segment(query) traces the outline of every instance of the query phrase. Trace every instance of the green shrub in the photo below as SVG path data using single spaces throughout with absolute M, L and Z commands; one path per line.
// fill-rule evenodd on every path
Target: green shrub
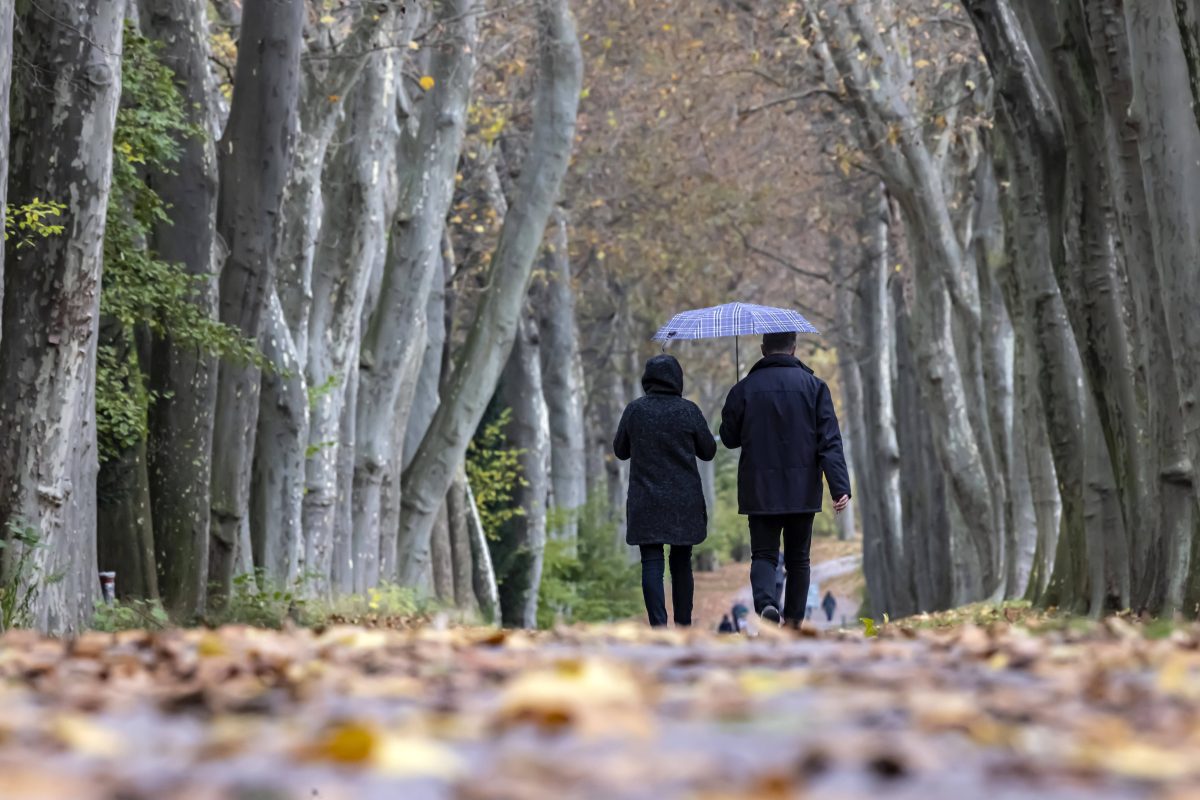
M 7 522 L 7 537 L 0 540 L 0 554 L 4 554 L 8 562 L 4 580 L 0 587 L 0 632 L 17 627 L 27 627 L 33 624 L 33 607 L 42 587 L 60 580 L 62 576 L 43 576 L 36 562 L 36 552 L 46 546 L 41 538 L 39 530 L 20 517 Z M 3 553 L 11 549 L 16 553 Z
M 90 627 L 94 630 L 105 632 L 115 632 L 129 630 L 164 630 L 172 625 L 166 612 L 158 601 L 136 600 L 127 600 L 97 605 Z
M 210 616 L 207 621 L 214 625 L 237 624 L 276 629 L 283 627 L 287 621 L 304 625 L 309 604 L 305 588 L 310 579 L 307 575 L 298 578 L 290 584 L 281 584 L 267 577 L 262 569 L 258 568 L 252 573 L 241 574 L 234 578 L 230 595 L 223 608 Z
M 516 490 L 525 483 L 520 463 L 521 449 L 508 447 L 505 431 L 511 419 L 511 409 L 505 408 L 482 422 L 468 447 L 465 465 L 468 480 L 473 491 L 485 534 L 491 540 L 499 539 L 502 528 L 509 520 L 525 512 L 513 502 Z
M 578 512 L 578 539 L 574 544 L 554 538 L 547 542 L 539 595 L 538 625 L 547 628 L 559 620 L 567 623 L 609 621 L 626 618 L 639 614 L 642 609 L 639 565 L 628 560 L 626 550 L 617 538 L 617 527 L 611 519 L 606 503 L 602 498 L 594 497 Z
M 355 624 L 372 623 L 394 624 L 399 621 L 418 619 L 429 615 L 433 609 L 429 601 L 419 598 L 414 588 L 387 583 L 368 590 L 366 594 L 345 595 L 326 601 L 316 601 L 306 604 L 301 624 L 316 625 L 332 623 L 351 623 Z

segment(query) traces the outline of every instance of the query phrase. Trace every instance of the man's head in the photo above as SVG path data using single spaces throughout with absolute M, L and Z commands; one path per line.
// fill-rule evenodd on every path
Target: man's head
M 797 338 L 796 332 L 781 332 L 777 333 L 767 333 L 763 335 L 761 350 L 763 356 L 767 356 L 777 354 L 794 355 Z

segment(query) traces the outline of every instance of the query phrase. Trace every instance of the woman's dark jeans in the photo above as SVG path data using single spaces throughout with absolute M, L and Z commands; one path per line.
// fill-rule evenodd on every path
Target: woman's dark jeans
M 665 601 L 664 578 L 664 544 L 651 545 L 641 545 L 642 587 L 650 625 L 656 627 L 666 626 L 668 621 Z M 669 559 L 671 578 L 674 621 L 677 626 L 691 626 L 693 598 L 693 578 L 691 564 L 692 546 L 671 545 Z

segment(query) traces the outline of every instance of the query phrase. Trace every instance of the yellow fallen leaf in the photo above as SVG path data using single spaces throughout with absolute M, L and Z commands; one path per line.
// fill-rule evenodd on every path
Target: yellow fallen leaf
M 72 714 L 62 714 L 55 719 L 52 728 L 53 733 L 59 741 L 74 752 L 88 756 L 103 758 L 116 758 L 123 754 L 126 749 L 123 743 L 115 733 L 100 726 L 83 716 Z
M 452 780 L 462 777 L 466 772 L 466 767 L 462 760 L 448 748 L 430 739 L 411 736 L 390 735 L 382 738 L 373 752 L 371 763 L 378 770 L 392 777 L 424 777 Z
M 227 655 L 228 649 L 224 641 L 215 633 L 209 632 L 202 637 L 197 644 L 197 654 L 203 657 L 211 657 Z
M 1092 766 L 1127 777 L 1164 782 L 1179 779 L 1197 774 L 1200 766 L 1193 754 L 1174 751 L 1151 745 L 1134 742 L 1119 747 L 1102 749 L 1087 759 Z
M 312 758 L 348 764 L 363 763 L 370 759 L 381 736 L 376 728 L 366 723 L 350 721 L 335 726 L 327 731 L 305 754 Z
M 650 729 L 647 704 L 640 684 L 625 670 L 605 662 L 567 660 L 548 670 L 535 670 L 518 675 L 504 691 L 494 721 L 501 728 L 522 724 L 531 724 L 550 732 L 573 728 L 585 734 L 646 733 Z
M 425 75 L 419 79 L 419 84 L 423 90 L 428 91 L 432 89 L 437 84 L 433 76 Z

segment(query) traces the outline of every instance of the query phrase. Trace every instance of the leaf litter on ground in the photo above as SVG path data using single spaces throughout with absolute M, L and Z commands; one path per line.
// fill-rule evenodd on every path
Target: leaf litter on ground
M 917 618 L 835 633 L 764 631 L 756 638 L 648 628 L 632 623 L 530 632 L 431 625 L 402 630 L 349 626 L 271 631 L 246 627 L 85 634 L 60 641 L 17 630 L 0 636 L 0 797 L 167 800 L 278 798 L 552 798 L 1029 797 L 1200 798 L 1200 627 L 1180 624 L 1165 632 L 1126 615 L 1086 625 L 1066 624 L 1024 608 L 962 611 L 955 619 Z

